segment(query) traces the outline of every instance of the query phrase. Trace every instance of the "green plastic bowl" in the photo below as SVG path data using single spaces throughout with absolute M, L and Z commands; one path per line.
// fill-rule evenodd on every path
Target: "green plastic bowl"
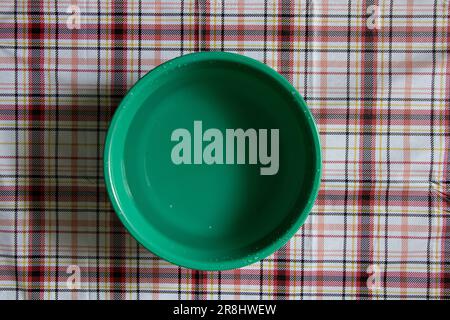
M 264 64 L 250 58 L 235 54 L 220 52 L 203 52 L 181 56 L 158 66 L 136 83 L 123 100 L 115 113 L 107 135 L 104 158 L 105 181 L 110 199 L 119 218 L 132 235 L 146 248 L 160 257 L 180 266 L 203 270 L 221 270 L 242 267 L 258 261 L 275 252 L 293 236 L 306 219 L 313 205 L 320 185 L 321 157 L 319 138 L 313 118 L 302 98 L 286 79 Z M 245 133 L 240 150 L 238 138 L 228 140 L 228 129 L 236 134 L 239 128 Z M 271 134 L 278 129 L 278 139 Z M 238 164 L 238 154 L 245 155 Z

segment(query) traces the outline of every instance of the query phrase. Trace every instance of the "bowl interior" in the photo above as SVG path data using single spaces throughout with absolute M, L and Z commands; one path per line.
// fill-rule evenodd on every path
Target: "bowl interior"
M 285 82 L 273 77 L 267 67 L 255 66 L 253 61 L 220 58 L 194 59 L 187 62 L 180 58 L 158 68 L 142 79 L 128 95 L 120 107 L 109 136 L 108 171 L 112 200 L 122 220 L 134 236 L 151 251 L 177 264 L 198 269 L 224 269 L 245 265 L 260 259 L 276 250 L 285 242 L 288 231 L 295 232 L 308 213 L 309 208 L 319 169 L 317 164 L 318 148 L 311 117 L 298 94 Z M 244 144 L 244 163 L 237 164 L 238 148 L 236 139 L 232 148 L 227 136 L 227 129 L 239 129 L 249 133 Z M 267 144 L 268 156 L 273 152 L 270 164 L 264 165 L 259 157 L 264 140 Z M 212 141 L 216 142 L 214 152 L 207 153 L 219 163 L 206 164 L 206 148 Z M 176 154 L 187 163 L 174 164 L 174 146 L 185 146 Z M 276 142 L 270 129 L 279 129 L 278 144 L 278 166 L 275 156 Z M 175 140 L 173 134 L 176 129 L 183 129 L 183 144 L 179 144 L 182 138 Z M 226 164 L 230 150 L 234 149 L 234 164 Z M 214 138 L 206 139 L 204 135 L 210 129 L 216 129 Z M 262 175 L 263 167 L 272 167 L 271 174 Z M 258 129 L 268 129 L 265 135 Z M 251 161 L 251 152 L 257 157 Z

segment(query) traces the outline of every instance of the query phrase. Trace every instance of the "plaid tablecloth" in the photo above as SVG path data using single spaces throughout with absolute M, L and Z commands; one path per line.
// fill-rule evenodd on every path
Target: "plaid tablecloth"
M 221 1 L 43 0 L 18 1 L 5 0 L 0 7 L 0 298 L 39 299 L 93 299 L 126 298 L 157 299 L 281 299 L 450 298 L 450 260 L 449 157 L 450 111 L 449 0 L 313 0 L 291 1 L 225 0 Z M 102 154 L 105 134 L 113 112 L 126 91 L 145 73 L 166 60 L 198 50 L 219 50 L 235 52 L 263 61 L 286 77 L 306 99 L 319 127 L 323 149 L 323 176 L 321 190 L 312 213 L 305 224 L 287 245 L 269 258 L 245 268 L 222 272 L 202 272 L 179 268 L 154 256 L 136 243 L 117 219 L 108 201 L 103 183 Z

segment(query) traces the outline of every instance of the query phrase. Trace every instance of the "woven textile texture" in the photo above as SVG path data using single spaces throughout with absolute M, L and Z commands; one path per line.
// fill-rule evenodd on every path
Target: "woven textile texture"
M 0 15 L 0 298 L 23 299 L 318 299 L 450 298 L 450 265 L 449 153 L 450 115 L 449 0 L 311 0 L 291 1 L 227 0 L 219 1 L 47 0 L 19 1 L 7 0 L 1 2 Z M 264 62 L 285 76 L 305 98 L 318 124 L 323 150 L 323 177 L 319 195 L 309 219 L 289 243 L 267 259 L 244 268 L 221 272 L 201 272 L 180 268 L 156 257 L 137 244 L 117 219 L 109 203 L 103 182 L 102 155 L 105 134 L 114 111 L 126 91 L 144 74 L 164 61 L 191 52 L 208 50 L 236 52 Z

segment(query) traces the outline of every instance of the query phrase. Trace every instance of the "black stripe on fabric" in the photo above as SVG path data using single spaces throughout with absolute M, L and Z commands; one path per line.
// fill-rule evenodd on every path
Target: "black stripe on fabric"
M 415 40 L 412 42 L 422 42 L 427 38 L 432 36 L 432 31 L 414 32 L 410 32 L 399 30 L 393 33 L 392 37 L 398 41 L 402 41 L 406 37 L 411 37 Z M 263 28 L 259 29 L 239 29 L 229 28 L 224 31 L 224 36 L 229 37 L 247 36 L 248 37 L 252 36 L 256 38 L 262 37 L 264 33 Z M 173 40 L 173 38 L 179 36 L 179 30 L 155 28 L 146 28 L 142 30 L 142 35 L 149 36 L 159 35 L 163 38 L 171 38 L 168 40 Z M 345 31 L 328 30 L 324 31 L 319 29 L 315 31 L 316 35 L 319 37 L 335 38 L 339 41 L 347 35 Z M 94 33 L 93 27 L 79 30 L 79 37 L 88 40 Z M 202 31 L 203 36 L 200 38 L 209 40 L 206 37 L 217 35 L 217 30 L 204 28 Z M 295 30 L 286 31 L 286 35 L 295 38 L 299 38 L 302 33 L 302 29 L 293 29 Z M 61 39 L 68 41 L 71 35 L 70 31 L 64 29 L 60 31 Z M 130 37 L 138 37 L 138 29 L 132 29 L 130 30 L 124 31 L 124 34 Z M 12 29 L 2 28 L 4 29 L 0 29 L 0 35 L 7 36 L 12 33 Z M 363 36 L 363 33 L 359 31 L 352 31 L 352 37 L 357 38 Z M 202 23 L 204 23 L 210 19 L 210 14 L 202 15 Z M 104 33 L 109 31 L 107 28 L 103 27 L 100 32 Z M 441 32 L 437 32 L 438 35 L 445 37 L 447 33 Z M 386 31 L 380 31 L 379 34 L 387 36 Z M 276 29 L 270 29 L 275 33 Z M 186 29 L 192 31 L 191 27 Z M 288 18 L 278 18 L 281 19 L 290 19 Z
M 90 175 L 81 175 L 67 174 L 51 175 L 40 173 L 25 173 L 23 174 L 0 174 L 0 178 L 15 178 L 16 176 L 21 179 L 45 179 L 43 178 L 52 179 L 56 179 L 57 176 L 60 179 L 78 179 L 83 180 L 98 179 L 103 179 L 104 175 L 101 173 L 98 177 L 94 174 Z M 399 184 L 403 184 L 406 182 L 403 180 L 383 179 L 373 178 L 351 179 L 348 178 L 344 179 L 330 179 L 324 178 L 320 180 L 324 182 L 339 183 L 343 183 L 347 182 L 356 183 L 382 183 Z M 414 180 L 408 181 L 408 184 L 420 184 L 427 184 L 430 182 L 437 184 L 446 184 L 450 182 L 447 180 Z M 0 191 L 0 195 L 5 195 L 9 194 L 9 190 Z M 1 209 L 9 210 L 11 209 L 5 208 L 0 208 Z M 358 163 L 362 164 L 365 162 L 359 161 Z M 66 186 L 62 186 L 63 189 Z
M 39 45 L 41 46 L 31 45 L 27 46 L 19 45 L 18 44 L 17 49 L 34 49 L 57 50 L 70 50 L 103 51 L 114 50 L 133 51 L 140 50 L 136 47 L 125 47 L 121 46 L 115 47 L 100 47 L 96 48 L 95 46 L 90 47 L 86 46 L 78 46 L 74 47 L 70 46 L 59 46 L 57 49 L 55 46 L 47 45 Z M 389 49 L 380 48 L 376 49 L 378 53 L 412 53 L 416 54 L 423 53 L 430 53 L 430 49 L 394 49 L 393 47 L 391 51 L 387 50 Z M 155 47 L 150 45 L 141 48 L 142 51 L 171 52 L 177 52 L 181 49 L 178 47 Z M 315 48 L 314 51 L 320 53 L 320 52 L 331 53 L 347 53 L 349 49 L 329 48 L 330 49 Z M 269 47 L 265 50 L 272 52 L 280 52 L 284 51 L 297 52 L 305 52 L 307 49 L 296 48 L 282 49 Z M 355 53 L 374 52 L 373 50 L 367 49 L 350 49 L 350 52 Z M 245 48 L 245 51 L 252 52 L 259 52 L 263 51 L 259 48 L 251 47 L 253 48 Z M 448 49 L 436 49 L 432 51 L 436 53 L 448 53 Z M 227 51 L 238 51 L 243 49 L 241 48 L 235 47 L 227 47 Z M 6 45 L 0 46 L 5 49 L 14 49 L 16 46 Z M 198 48 L 198 41 L 196 48 Z
M 60 208 L 58 212 L 65 213 L 73 213 L 89 215 L 93 213 L 95 214 L 97 211 L 95 208 L 78 209 L 78 210 L 64 208 Z M 430 214 L 426 213 L 409 213 L 408 217 L 423 218 L 428 218 Z M 343 214 L 341 212 L 329 211 L 325 211 L 320 213 L 321 215 L 328 216 L 338 216 Z M 34 210 L 37 212 L 55 212 L 55 208 L 50 208 L 42 209 L 43 208 Z M 394 217 L 401 217 L 405 213 L 399 212 L 394 212 L 390 211 L 389 216 Z M 0 212 L 13 212 L 16 211 L 9 208 L 0 208 Z M 359 217 L 359 212 L 354 213 L 347 213 L 347 216 L 354 217 Z M 17 208 L 17 212 L 28 212 L 29 208 Z M 111 211 L 108 209 L 100 209 L 98 212 L 103 213 L 108 213 Z M 438 213 L 432 213 L 432 217 L 442 217 L 442 214 Z M 380 215 L 382 217 L 386 216 L 386 213 L 381 212 L 376 214 Z M 319 215 L 312 211 L 309 215 L 314 216 Z M 449 183 L 448 181 L 443 183 Z
M 100 128 L 99 129 L 89 128 L 61 128 L 61 127 L 57 130 L 60 132 L 74 132 L 72 133 L 81 132 L 96 132 L 97 130 L 104 133 L 108 130 Z M 16 131 L 24 131 L 53 132 L 57 129 L 54 127 L 37 127 L 28 129 L 23 127 L 18 127 Z M 429 136 L 429 132 L 392 132 L 392 130 L 389 134 L 394 136 Z M 348 135 L 358 135 L 379 136 L 383 136 L 387 135 L 387 132 L 349 132 Z M 320 131 L 320 135 L 345 135 L 345 132 L 339 132 L 327 130 L 328 131 Z M 450 136 L 450 132 L 435 132 L 434 135 L 437 136 L 441 136 L 445 137 Z M 15 131 L 16 129 L 13 127 L 1 127 L 0 131 Z M 316 118 L 322 119 L 322 117 L 318 117 Z M 21 158 L 21 156 L 18 157 Z
M 399 265 L 405 262 L 402 260 L 395 260 L 385 261 L 384 259 L 376 260 L 372 259 L 368 260 L 349 259 L 344 261 L 347 263 L 362 264 L 372 263 L 381 264 L 386 263 L 390 265 Z M 18 259 L 54 259 L 56 255 L 38 254 L 28 254 L 24 255 L 18 255 Z M 342 263 L 342 259 L 305 259 L 305 263 L 315 264 L 318 263 L 327 263 L 338 264 Z M 90 255 L 66 255 L 62 254 L 58 257 L 61 259 L 70 259 L 89 260 L 97 257 Z M 146 257 L 141 256 L 138 260 L 158 261 L 161 259 L 156 256 Z M 425 260 L 416 260 L 414 261 L 409 261 L 408 264 L 415 265 L 422 265 L 428 262 Z M 280 261 L 287 263 L 299 263 L 301 259 L 280 259 Z M 122 257 L 121 260 L 128 260 L 135 261 L 139 258 L 132 256 L 134 257 Z M 16 255 L 0 254 L 0 258 L 13 258 Z M 233 279 L 233 273 L 228 273 L 222 278 L 227 279 Z M 272 258 L 267 258 L 264 260 L 271 264 L 277 260 Z M 430 265 L 441 265 L 441 261 L 430 261 Z M 108 259 L 110 255 L 100 255 L 99 259 Z M 265 275 L 263 279 L 267 279 L 272 275 Z M 250 277 L 254 279 L 258 277 L 258 274 Z M 240 275 L 244 278 L 247 278 L 247 275 Z M 446 262 L 446 265 L 450 265 L 450 262 Z M 175 271 L 171 274 L 174 275 Z M 193 273 L 193 270 L 189 271 Z M 427 217 L 428 215 L 423 216 Z M 425 278 L 424 282 L 426 282 Z
M 225 0 L 222 0 L 221 3 L 221 51 L 225 51 Z
M 386 176 L 387 182 L 385 194 L 385 227 L 384 231 L 385 233 L 384 242 L 385 260 L 383 276 L 383 297 L 387 299 L 388 277 L 387 278 L 388 271 L 388 266 L 387 262 L 389 258 L 389 249 L 388 245 L 389 233 L 389 224 L 390 190 L 391 179 L 390 176 L 391 172 L 390 159 L 390 139 L 391 122 L 392 90 L 392 37 L 389 36 L 388 66 L 388 82 L 387 119 L 387 128 L 386 151 Z M 389 30 L 391 36 L 393 27 L 393 19 L 392 16 L 389 20 Z M 392 15 L 394 5 L 392 0 L 391 0 L 389 10 Z
M 431 104 L 430 107 L 431 111 L 430 120 L 430 158 L 429 179 L 431 182 L 433 178 L 434 164 L 434 149 L 435 151 L 434 142 L 434 125 L 435 91 L 436 53 L 437 27 L 437 9 L 438 1 L 436 0 L 434 1 L 433 16 L 433 36 L 432 41 L 433 45 L 432 56 L 432 68 L 431 85 L 430 100 Z M 431 262 L 431 253 L 432 249 L 431 247 L 433 218 L 431 214 L 433 210 L 433 188 L 431 183 L 429 183 L 428 208 L 428 228 L 427 251 L 427 299 L 431 299 Z
M 348 101 L 346 100 L 355 101 L 386 101 L 389 99 L 386 97 L 350 97 L 325 97 L 309 96 L 307 101 Z M 98 95 L 96 94 L 76 93 L 78 94 L 59 93 L 58 96 L 60 97 L 75 98 L 94 98 L 98 97 L 115 99 L 119 100 L 123 98 L 122 94 L 102 94 Z M 19 97 L 56 97 L 55 93 L 19 93 L 0 93 L 0 97 L 15 97 L 16 95 Z M 429 98 L 407 98 L 391 97 L 390 101 L 405 102 L 429 102 Z M 435 98 L 434 101 L 437 102 L 450 102 L 450 98 Z M 405 75 L 402 73 L 398 73 L 392 72 L 391 75 Z M 6 114 L 4 110 L 0 110 L 1 114 Z M 53 112 L 52 110 L 48 110 L 49 113 Z M 309 73 L 315 74 L 313 71 Z M 448 115 L 446 119 L 450 119 Z M 31 69 L 27 69 L 28 71 L 33 70 Z M 357 73 L 360 74 L 365 74 L 363 73 Z
M 200 40 L 199 36 L 200 28 L 200 16 L 199 1 L 201 0 L 195 0 L 194 3 L 194 51 L 196 52 L 200 51 Z
M 267 63 L 267 25 L 268 9 L 268 5 L 267 0 L 264 0 L 264 32 L 263 53 L 263 61 L 266 65 Z M 264 259 L 259 262 L 259 299 L 262 300 L 263 298 L 264 270 L 264 263 L 265 259 Z
M 305 15 L 305 45 L 304 58 L 305 62 L 304 71 L 304 89 L 303 96 L 307 104 L 308 102 L 308 89 L 309 67 L 309 62 L 308 58 L 309 50 L 309 31 L 311 10 L 312 4 L 311 0 L 306 0 Z M 305 266 L 304 268 L 305 260 L 305 240 L 304 231 L 302 231 L 301 238 L 301 254 L 300 271 L 301 277 L 300 284 L 301 282 L 300 296 L 302 300 L 304 296 L 304 280 Z
M 241 292 L 234 291 L 230 292 L 224 292 L 223 295 L 227 296 L 230 301 L 233 296 L 240 295 L 248 297 L 256 297 L 256 294 L 252 292 Z M 173 294 L 176 293 L 172 290 L 141 289 L 140 293 L 155 294 Z M 335 298 L 340 298 L 342 294 L 334 293 L 326 293 L 324 292 L 320 294 L 322 297 Z M 428 296 L 424 295 L 411 294 L 407 296 L 411 299 L 424 299 Z M 119 290 L 111 289 L 101 289 L 100 292 L 105 294 L 110 293 L 114 293 L 119 292 Z M 20 292 L 31 293 L 36 292 L 40 289 L 30 289 L 20 288 L 19 290 Z M 311 298 L 317 297 L 317 293 L 313 292 L 308 292 L 303 295 Z M 77 289 L 76 292 L 83 293 L 91 293 L 90 289 Z M 403 298 L 403 295 L 393 294 L 389 296 L 393 299 L 398 299 Z M 136 293 L 136 289 L 128 289 L 126 288 L 121 291 L 128 293 Z M 60 293 L 69 293 L 74 292 L 74 290 L 68 289 L 60 289 Z M 181 294 L 194 294 L 196 291 L 188 290 L 183 290 Z M 54 289 L 41 288 L 40 292 L 53 292 Z M 348 293 L 348 299 L 357 298 L 357 294 Z M 264 293 L 264 299 L 271 299 L 271 295 L 268 293 Z M 6 292 L 15 290 L 11 288 L 5 288 L 1 290 Z M 292 293 L 291 297 L 300 297 L 300 293 Z M 207 292 L 210 294 L 216 294 L 216 290 L 211 290 Z M 383 295 L 377 294 L 373 296 L 375 297 L 382 298 Z M 434 296 L 430 298 L 439 298 L 439 296 Z
M 19 103 L 18 86 L 18 68 L 19 64 L 18 57 L 18 21 L 17 17 L 18 15 L 17 10 L 18 4 L 18 0 L 14 0 L 14 23 L 15 37 L 14 42 L 15 46 L 14 51 L 14 57 L 15 71 L 14 76 L 15 98 L 15 157 L 15 183 L 14 206 L 14 253 L 15 275 L 15 296 L 16 300 L 19 299 L 19 283 L 18 260 L 18 241 L 17 237 L 18 233 L 18 216 L 19 212 L 18 208 L 19 198 L 18 200 L 19 161 L 19 133 L 18 126 L 19 128 L 18 107 Z
M 345 300 L 346 296 L 347 266 L 345 261 L 347 260 L 347 232 L 348 224 L 347 220 L 348 208 L 348 199 L 349 183 L 348 179 L 349 141 L 349 135 L 350 113 L 350 101 L 348 98 L 350 95 L 350 70 L 351 54 L 350 50 L 351 38 L 351 10 L 352 4 L 351 0 L 348 0 L 347 25 L 347 66 L 346 85 L 347 89 L 346 94 L 347 97 L 346 102 L 347 111 L 346 112 L 345 149 L 345 163 L 344 167 L 345 183 L 344 190 L 345 188 L 344 209 L 344 224 L 343 247 L 343 258 L 342 289 L 342 294 L 341 298 Z
M 185 14 L 184 9 L 184 0 L 181 0 L 180 3 L 180 44 L 180 55 L 183 55 L 184 53 L 184 34 L 185 30 L 184 25 L 184 18 Z M 141 27 L 141 21 L 140 24 L 140 29 Z M 141 2 L 143 0 L 140 0 L 140 4 Z
M 182 276 L 181 267 L 178 267 L 178 293 L 177 291 L 178 295 L 178 300 L 181 300 L 182 299 L 181 292 L 182 294 L 181 285 Z
M 138 3 L 138 57 L 138 79 L 142 78 L 141 77 L 142 69 L 142 49 L 141 51 L 142 43 L 142 0 L 139 0 Z M 140 300 L 140 249 L 140 245 L 136 240 L 136 249 L 135 253 L 137 258 L 136 265 L 136 276 L 135 281 L 137 290 L 136 295 L 137 300 Z M 183 44 L 181 44 L 181 54 L 183 50 Z M 183 29 L 181 35 L 183 38 Z M 182 5 L 183 5 L 183 0 Z
M 56 254 L 55 262 L 56 266 L 55 273 L 55 300 L 58 300 L 59 286 L 58 288 L 59 280 L 59 213 L 59 147 L 58 149 L 59 141 L 59 81 L 58 74 L 59 60 L 58 49 L 55 52 L 55 96 L 56 94 L 55 103 L 55 128 L 54 132 L 55 136 L 55 151 L 54 155 L 55 189 L 55 230 L 56 228 L 55 237 L 55 241 L 56 243 L 55 248 Z M 57 22 L 55 25 L 55 46 L 58 47 L 59 25 Z M 56 0 L 54 2 L 55 9 L 55 13 L 58 21 L 59 19 L 58 4 Z
M 222 0 L 221 3 L 221 51 L 224 51 L 225 45 L 225 0 Z M 222 294 L 221 296 L 222 288 L 222 271 L 218 271 L 218 300 L 222 300 Z
M 97 190 L 96 191 L 96 288 L 97 300 L 100 299 L 100 285 L 101 281 L 100 276 L 100 213 L 100 178 L 96 179 Z M 101 116 L 101 100 L 100 95 L 101 89 L 101 55 L 101 35 L 100 31 L 101 27 L 100 15 L 97 21 L 97 78 L 97 113 L 96 118 L 97 128 L 100 128 Z M 97 154 L 96 169 L 96 176 L 99 177 L 100 176 L 100 160 Z M 100 14 L 101 10 L 101 0 L 97 0 L 97 13 Z M 100 132 L 101 131 L 97 130 L 96 135 L 96 140 L 97 144 L 100 144 Z
M 441 274 L 441 283 L 443 283 L 443 292 L 441 298 L 443 299 L 450 300 L 450 270 L 447 266 L 450 259 L 450 187 L 450 183 L 446 181 L 445 190 L 444 210 L 447 214 L 443 228 L 444 245 L 443 246 L 444 256 L 441 260 L 441 270 L 444 270 Z M 450 167 L 449 163 L 450 149 L 450 139 L 446 138 L 444 144 L 444 150 L 446 150 L 444 158 L 444 163 L 446 163 L 447 168 L 443 170 L 443 180 L 450 180 Z M 441 112 L 441 117 L 447 119 L 443 121 L 445 125 L 447 133 L 450 133 L 450 110 L 447 103 L 447 108 L 444 108 L 443 116 Z M 446 12 L 450 12 L 450 3 L 448 0 L 445 6 L 443 2 L 443 7 Z M 447 58 L 446 67 L 447 77 L 450 69 L 450 60 Z M 450 34 L 450 24 L 447 16 L 445 21 L 447 21 L 447 33 Z M 445 90 L 445 96 L 450 96 L 450 90 Z M 450 78 L 446 78 L 447 86 L 450 82 Z M 450 89 L 450 86 L 447 87 Z M 434 100 L 438 101 L 439 99 Z
M 207 39 L 207 4 L 208 4 L 207 0 L 198 0 L 199 2 L 199 25 L 201 37 L 200 36 L 199 42 L 200 50 L 203 51 L 209 51 L 209 47 Z
M 377 16 L 381 19 L 397 18 L 398 19 L 429 19 L 431 15 L 425 14 L 380 14 Z M 182 12 L 180 9 L 180 12 L 143 12 L 142 17 L 171 17 L 183 15 L 189 17 L 194 17 L 196 13 Z M 83 16 L 96 17 L 96 18 L 101 17 L 128 16 L 137 16 L 140 14 L 136 12 L 119 13 L 117 12 L 83 12 Z M 348 15 L 330 13 L 326 14 L 322 13 L 309 13 L 309 18 L 346 18 Z M 225 17 L 237 18 L 242 17 L 251 17 L 255 18 L 260 17 L 264 17 L 264 14 L 256 13 L 226 13 Z M 268 17 L 273 18 L 288 18 L 299 17 L 303 18 L 306 17 L 306 13 L 284 14 L 275 13 L 271 14 L 267 14 Z M 55 11 L 43 11 L 36 12 L 34 11 L 17 11 L 17 15 L 38 14 L 42 14 L 51 16 L 55 15 Z M 351 19 L 365 18 L 368 16 L 364 13 L 360 14 L 350 14 Z M 209 16 L 218 18 L 222 15 L 218 13 L 208 13 Z M 0 11 L 0 15 L 10 15 L 12 11 Z M 444 14 L 437 14 L 435 18 L 447 18 L 448 16 Z

